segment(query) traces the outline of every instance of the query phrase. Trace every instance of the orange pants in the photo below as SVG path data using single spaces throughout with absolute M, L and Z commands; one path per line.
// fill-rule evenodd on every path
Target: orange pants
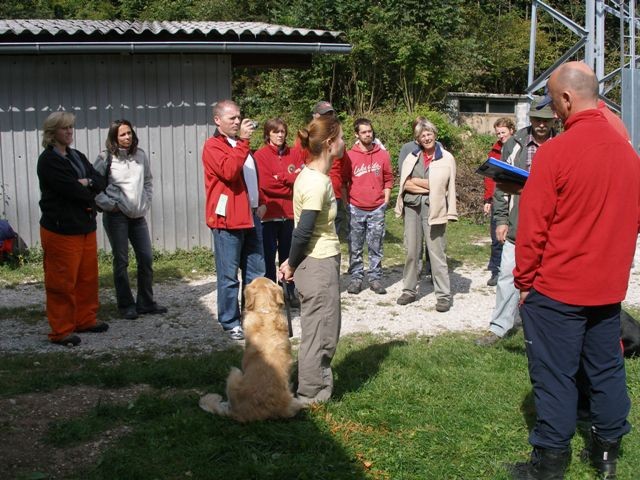
M 52 341 L 60 340 L 76 331 L 83 330 L 95 325 L 98 308 L 98 272 L 96 232 L 83 235 L 61 235 L 40 227 L 41 242 L 44 254 L 44 264 L 46 300 L 46 311 L 51 330 L 48 337 Z

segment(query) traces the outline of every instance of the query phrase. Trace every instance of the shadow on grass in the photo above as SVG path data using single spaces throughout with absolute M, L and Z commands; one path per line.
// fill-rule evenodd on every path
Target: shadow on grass
M 177 395 L 166 398 L 142 396 L 135 402 L 130 422 L 137 425 L 133 433 L 123 438 L 105 453 L 101 462 L 81 477 L 86 479 L 123 478 L 141 479 L 168 478 L 228 479 L 363 479 L 367 478 L 361 466 L 333 437 L 330 430 L 324 427 L 324 422 L 313 418 L 324 413 L 322 408 L 287 421 L 268 421 L 244 424 L 205 413 L 197 407 L 197 398 L 192 395 Z
M 469 293 L 471 288 L 471 280 L 455 271 L 455 269 L 462 266 L 462 262 L 454 259 L 448 259 L 451 293 L 454 297 L 456 294 Z M 386 265 L 383 269 L 383 275 L 380 282 L 385 288 L 391 287 L 397 283 L 402 283 L 403 277 L 404 264 L 398 263 Z M 424 267 L 419 275 L 418 286 L 418 299 L 434 293 L 434 286 L 431 280 L 427 279 Z M 345 272 L 340 275 L 340 292 L 343 293 L 347 290 L 351 277 L 349 273 Z M 363 289 L 369 288 L 368 282 L 365 280 L 363 283 Z
M 392 349 L 399 347 L 406 346 L 408 342 L 399 340 L 394 340 L 385 343 L 368 345 L 364 348 L 350 352 L 338 363 L 333 368 L 336 378 L 333 397 L 337 400 L 341 400 L 343 396 L 351 392 L 357 391 L 372 378 L 376 376 L 382 364 Z
M 535 407 L 533 390 L 530 389 L 523 399 L 520 406 L 520 410 L 522 414 L 527 427 L 528 433 L 532 430 L 535 425 L 536 421 L 536 411 Z

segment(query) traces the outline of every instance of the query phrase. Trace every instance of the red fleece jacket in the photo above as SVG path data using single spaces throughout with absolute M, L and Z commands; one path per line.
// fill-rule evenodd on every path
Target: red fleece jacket
M 493 195 L 494 195 L 496 182 L 492 179 L 484 176 L 484 203 L 491 203 Z M 489 152 L 488 157 L 492 157 L 499 160 L 501 159 L 502 142 L 498 140 L 494 144 Z
M 385 202 L 384 189 L 391 189 L 393 185 L 393 177 L 389 153 L 377 144 L 373 144 L 373 148 L 369 151 L 363 151 L 357 143 L 348 153 L 350 161 L 350 178 L 349 203 L 360 209 L 371 211 L 381 206 Z
M 205 143 L 202 156 L 204 175 L 206 199 L 206 221 L 209 228 L 230 229 L 254 228 L 253 216 L 251 211 L 249 198 L 243 175 L 243 165 L 250 152 L 249 143 L 245 140 L 238 140 L 235 148 L 230 145 L 225 136 L 217 132 L 214 136 L 209 138 Z M 226 195 L 227 199 L 224 215 L 218 215 L 216 211 L 221 195 Z
M 621 302 L 625 297 L 640 224 L 640 160 L 629 143 L 612 127 L 601 112 L 591 108 L 573 115 L 565 123 L 565 132 L 540 146 L 520 200 L 518 232 L 516 251 L 515 286 L 526 292 L 532 288 L 553 299 L 568 304 L 584 306 L 604 305 Z
M 259 187 L 266 202 L 267 210 L 262 220 L 278 219 L 283 218 L 293 219 L 293 185 L 303 165 L 300 149 L 291 149 L 285 146 L 280 155 L 276 146 L 266 145 L 254 152 L 254 159 L 256 160 L 259 177 Z

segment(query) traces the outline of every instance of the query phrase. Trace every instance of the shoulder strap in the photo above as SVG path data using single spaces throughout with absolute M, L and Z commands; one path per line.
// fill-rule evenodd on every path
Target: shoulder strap
M 107 150 L 105 162 L 106 167 L 105 172 L 105 177 L 107 185 L 109 183 L 109 179 L 112 162 L 112 156 L 111 151 Z

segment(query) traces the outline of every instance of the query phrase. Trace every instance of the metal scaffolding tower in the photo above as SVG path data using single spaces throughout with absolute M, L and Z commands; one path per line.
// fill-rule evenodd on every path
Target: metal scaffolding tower
M 533 0 L 532 4 L 528 82 L 527 93 L 531 95 L 545 85 L 550 74 L 561 64 L 579 54 L 580 50 L 584 49 L 584 61 L 593 68 L 599 80 L 601 98 L 613 109 L 622 113 L 622 118 L 631 136 L 634 147 L 640 153 L 640 70 L 638 69 L 640 58 L 636 53 L 637 39 L 637 32 L 640 28 L 640 20 L 637 16 L 637 0 L 585 0 L 585 25 L 581 26 L 541 0 Z M 535 65 L 537 22 L 538 9 L 543 10 L 578 36 L 577 42 L 570 48 L 550 67 L 537 77 L 535 77 Z M 607 72 L 605 64 L 605 18 L 609 14 L 619 18 L 620 42 L 619 66 Z M 607 97 L 616 86 L 621 88 L 620 104 Z

